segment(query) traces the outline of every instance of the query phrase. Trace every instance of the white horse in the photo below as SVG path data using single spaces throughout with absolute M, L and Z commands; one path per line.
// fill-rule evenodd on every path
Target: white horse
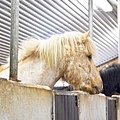
M 85 33 L 75 32 L 67 32 L 63 34 L 53 36 L 50 38 L 46 40 L 38 40 L 34 39 L 25 41 L 22 44 L 20 50 L 19 48 L 18 67 L 18 79 L 23 83 L 36 84 L 50 86 L 48 87 L 53 88 L 54 84 L 61 78 L 68 82 L 68 83 L 73 85 L 75 90 L 82 90 L 92 94 L 100 93 L 102 89 L 102 81 L 98 71 L 97 71 L 96 67 L 93 62 L 92 57 L 95 53 L 95 49 L 94 45 L 92 41 L 88 36 L 89 36 L 89 31 Z M 7 78 L 8 80 L 9 76 L 9 61 L 8 64 L 0 66 L 0 77 Z

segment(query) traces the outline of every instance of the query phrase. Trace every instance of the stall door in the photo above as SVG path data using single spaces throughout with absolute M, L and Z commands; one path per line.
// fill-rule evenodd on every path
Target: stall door
M 116 104 L 116 100 L 115 99 L 111 99 L 107 98 L 107 114 L 108 120 L 117 120 L 117 113 Z
M 55 120 L 79 120 L 78 113 L 78 101 L 77 96 L 73 95 L 56 95 L 55 98 Z

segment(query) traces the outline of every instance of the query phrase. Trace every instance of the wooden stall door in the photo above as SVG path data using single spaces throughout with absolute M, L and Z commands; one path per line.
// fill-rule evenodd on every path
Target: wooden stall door
M 55 120 L 79 120 L 78 113 L 78 100 L 76 99 L 78 99 L 76 95 L 56 95 L 55 98 Z

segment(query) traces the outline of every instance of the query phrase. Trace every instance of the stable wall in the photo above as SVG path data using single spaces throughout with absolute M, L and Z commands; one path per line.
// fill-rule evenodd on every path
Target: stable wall
M 56 91 L 54 92 L 55 96 L 55 120 L 109 120 L 107 116 L 107 98 L 103 95 L 90 95 L 86 93 L 78 91 L 67 91 L 63 92 L 61 91 Z
M 33 85 L 24 84 L 12 81 L 8 81 L 5 79 L 1 79 L 0 77 L 0 120 L 120 120 L 120 99 L 118 95 L 117 98 L 117 104 L 116 103 L 116 98 L 108 98 L 103 95 L 90 95 L 86 93 L 78 91 L 53 91 L 48 87 L 47 86 Z M 117 105 L 117 118 L 115 117 L 110 117 L 112 116 L 116 116 L 116 113 L 114 113 L 116 110 L 115 110 Z
M 49 87 L 36 85 L 29 85 L 16 82 L 10 81 L 5 80 L 0 78 L 0 120 L 51 120 L 52 106 L 52 92 Z
M 120 96 L 118 96 L 117 99 L 117 120 L 120 120 Z
M 78 94 L 79 106 L 79 120 L 107 120 L 107 117 L 106 114 L 107 116 L 106 112 L 107 114 L 106 107 L 107 109 L 106 101 L 106 97 L 103 95 L 96 95 L 82 94 Z
M 116 103 L 117 115 L 117 120 L 120 120 L 120 95 L 113 95 L 114 98 L 116 98 Z

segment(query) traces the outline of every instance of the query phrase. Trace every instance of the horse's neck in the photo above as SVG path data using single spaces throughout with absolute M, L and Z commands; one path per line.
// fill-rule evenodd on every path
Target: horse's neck
M 50 69 L 47 67 L 46 67 L 44 62 L 38 59 L 33 61 L 27 62 L 27 63 L 20 66 L 19 69 L 19 79 L 23 80 L 22 81 L 22 82 L 27 83 L 37 84 L 44 85 L 48 86 L 52 88 L 56 82 L 59 78 L 58 72 L 55 70 Z
M 55 81 L 58 81 L 60 77 L 57 71 L 48 69 L 47 67 L 46 69 L 44 62 L 40 62 L 40 60 L 36 60 L 34 61 L 30 61 L 19 65 L 18 68 L 18 80 L 21 80 L 22 83 L 34 84 L 45 85 L 51 87 L 49 88 L 53 88 L 54 84 L 57 82 Z M 2 72 L 0 72 L 0 77 L 7 78 L 8 80 L 9 76 L 9 69 L 6 70 Z

